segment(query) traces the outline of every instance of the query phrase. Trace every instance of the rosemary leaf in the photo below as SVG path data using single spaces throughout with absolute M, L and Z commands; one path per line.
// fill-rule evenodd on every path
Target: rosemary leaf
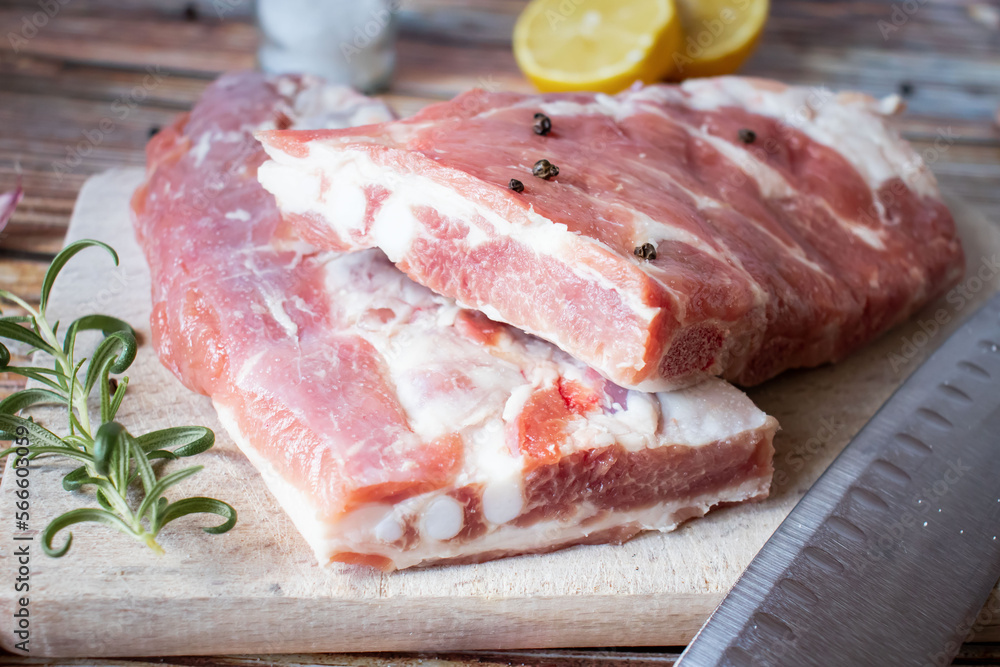
M 146 495 L 136 514 L 141 517 L 151 508 L 152 503 L 154 503 L 165 493 L 168 488 L 193 475 L 202 470 L 202 466 L 193 466 L 172 473 L 157 481 Z
M 174 502 L 163 510 L 156 527 L 160 529 L 171 521 L 186 515 L 194 513 L 214 513 L 227 519 L 224 523 L 213 527 L 202 527 L 203 532 L 214 534 L 225 533 L 233 527 L 237 520 L 237 512 L 233 507 L 219 500 L 202 497 L 193 497 Z
M 134 336 L 130 333 L 116 331 L 105 338 L 96 349 L 88 367 L 84 388 L 84 392 L 89 394 L 99 378 L 103 378 L 106 383 L 109 372 L 120 373 L 127 369 L 135 359 L 137 344 Z
M 5 439 L 16 439 L 18 428 L 23 428 L 27 430 L 29 440 L 33 446 L 52 447 L 60 449 L 66 448 L 62 440 L 56 435 L 47 429 L 32 421 L 18 416 L 6 414 L 0 414 L 0 434 L 6 435 Z
M 55 354 L 56 350 L 32 330 L 15 323 L 6 321 L 0 321 L 0 337 L 26 344 L 36 349 Z
M 64 337 L 63 349 L 65 354 L 72 359 L 74 351 L 77 334 L 81 331 L 98 330 L 107 335 L 116 332 L 128 333 L 134 337 L 135 333 L 131 326 L 122 320 L 106 315 L 92 314 L 79 318 L 70 324 Z
M 149 453 L 155 450 L 172 450 L 168 452 L 176 457 L 188 457 L 204 452 L 213 446 L 215 438 L 214 434 L 210 429 L 196 426 L 187 426 L 164 429 L 136 437 L 136 440 L 145 452 Z
M 113 420 L 116 416 L 126 392 L 129 382 L 128 376 L 121 378 L 115 391 L 113 396 L 111 397 L 109 411 L 106 421 Z M 105 382 L 105 386 L 107 386 L 108 382 Z M 104 419 L 102 415 L 102 420 Z
M 59 273 L 68 261 L 79 252 L 89 247 L 102 247 L 112 255 L 115 267 L 119 265 L 119 258 L 117 254 L 109 245 L 96 240 L 84 239 L 67 245 L 53 260 L 47 270 L 43 280 L 40 302 L 40 312 L 45 313 L 50 294 L 55 281 Z
M 35 313 L 35 311 L 30 304 L 19 297 L 8 291 L 0 289 L 0 300 L 7 300 L 21 307 L 30 313 Z
M 102 424 L 95 435 L 92 450 L 95 462 L 95 468 L 100 475 L 108 475 L 113 455 L 116 450 L 128 446 L 124 427 L 116 422 Z
M 43 530 L 41 535 L 43 551 L 48 555 L 54 557 L 61 557 L 67 552 L 72 542 L 72 532 L 68 535 L 65 544 L 59 549 L 54 549 L 51 543 L 58 532 L 72 525 L 83 522 L 98 522 L 112 527 L 126 534 L 134 534 L 133 530 L 120 518 L 106 509 L 81 508 L 68 511 L 55 519 Z
M 37 367 L 7 366 L 7 367 L 0 366 L 4 372 L 12 373 L 33 380 L 53 389 L 57 392 L 64 392 L 68 390 L 68 383 L 67 379 L 63 374 L 56 370 Z
M 33 445 L 29 447 L 29 453 L 26 458 L 32 460 L 40 456 L 48 454 L 52 454 L 72 459 L 89 464 L 93 464 L 93 458 L 88 453 L 75 450 L 68 447 L 60 446 L 35 446 Z M 16 452 L 18 448 L 12 447 L 6 450 L 0 451 L 0 458 Z
M 67 398 L 61 394 L 46 389 L 38 388 L 31 388 L 15 393 L 0 401 L 0 414 L 14 415 L 22 410 L 35 405 L 56 404 L 66 404 Z
M 86 467 L 79 467 L 64 476 L 62 483 L 63 488 L 67 491 L 76 491 L 83 485 L 88 483 L 87 480 L 90 479 L 89 473 Z
M 136 470 L 143 486 L 144 492 L 147 496 L 153 491 L 156 483 L 156 476 L 148 458 L 134 437 L 130 443 L 136 464 Z M 161 496 L 160 500 L 164 500 Z

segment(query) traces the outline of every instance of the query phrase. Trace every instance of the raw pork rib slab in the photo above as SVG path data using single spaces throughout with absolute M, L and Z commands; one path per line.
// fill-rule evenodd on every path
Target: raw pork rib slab
M 952 218 L 941 201 L 933 176 L 885 119 L 899 100 L 878 101 L 856 93 L 837 94 L 730 76 L 634 89 L 614 97 L 590 94 L 528 95 L 474 91 L 398 122 L 340 131 L 271 131 L 258 134 L 272 160 L 259 170 L 263 186 L 275 194 L 283 215 L 314 245 L 340 251 L 378 246 L 412 278 L 439 293 L 552 342 L 622 386 L 653 391 L 685 386 L 713 374 L 750 386 L 787 369 L 838 360 L 902 320 L 960 278 L 964 261 Z M 560 172 L 548 181 L 532 175 L 533 164 L 547 158 Z M 552 131 L 541 137 L 531 130 L 536 112 L 551 117 Z M 512 177 L 523 182 L 523 193 L 507 187 Z
M 135 225 L 154 277 L 152 329 L 160 358 L 189 388 L 210 395 L 222 420 L 323 563 L 334 560 L 393 569 L 439 561 L 473 561 L 576 544 L 625 540 L 643 529 L 667 530 L 717 504 L 764 497 L 769 488 L 775 421 L 761 412 L 739 391 L 718 379 L 678 393 L 647 394 L 623 390 L 551 345 L 469 311 L 409 280 L 376 250 L 340 256 L 316 253 L 284 232 L 274 200 L 256 181 L 257 167 L 267 158 L 251 132 L 266 127 L 343 125 L 387 117 L 383 106 L 343 89 L 325 87 L 313 80 L 243 73 L 225 76 L 209 88 L 195 110 L 155 136 L 148 149 L 148 178 L 133 199 Z

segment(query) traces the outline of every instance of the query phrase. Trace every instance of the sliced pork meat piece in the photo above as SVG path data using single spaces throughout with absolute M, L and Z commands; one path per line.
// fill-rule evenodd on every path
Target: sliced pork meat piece
M 570 94 L 528 95 L 474 91 L 398 122 L 336 131 L 264 131 L 258 135 L 272 159 L 259 170 L 263 185 L 276 195 L 280 210 L 308 241 L 324 248 L 346 251 L 377 246 L 414 280 L 471 308 L 549 340 L 620 385 L 650 391 L 681 387 L 715 374 L 749 386 L 787 369 L 837 361 L 905 318 L 961 278 L 963 257 L 952 219 L 941 200 L 932 174 L 886 119 L 899 103 L 852 93 L 835 94 L 752 79 L 729 77 L 634 89 L 618 95 Z M 552 130 L 542 136 L 533 131 L 536 113 L 549 117 Z M 559 170 L 538 167 L 544 159 Z
M 361 563 L 389 569 L 443 561 L 474 561 L 583 543 L 620 541 L 646 529 L 666 530 L 719 504 L 763 497 L 768 493 L 775 421 L 756 409 L 743 393 L 718 379 L 678 393 L 648 394 L 624 390 L 551 345 L 463 308 L 404 277 L 378 250 L 346 255 L 313 252 L 284 228 L 272 197 L 258 183 L 255 172 L 266 156 L 251 134 L 263 128 L 341 126 L 387 117 L 383 106 L 345 90 L 325 87 L 313 80 L 244 73 L 225 76 L 210 87 L 194 110 L 157 135 L 148 147 L 148 177 L 133 199 L 135 227 L 153 275 L 153 339 L 161 360 L 191 389 L 210 395 L 225 427 L 255 466 L 321 561 Z

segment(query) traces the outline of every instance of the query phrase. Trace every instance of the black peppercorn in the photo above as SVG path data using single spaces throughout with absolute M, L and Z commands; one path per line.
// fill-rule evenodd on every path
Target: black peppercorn
M 657 256 L 655 246 L 651 243 L 647 242 L 635 248 L 633 253 L 639 258 L 647 260 L 655 260 Z
M 523 184 L 520 180 L 511 178 L 508 185 L 510 190 L 519 193 L 523 192 L 524 188 Z
M 533 129 L 536 134 L 544 136 L 550 132 L 552 127 L 551 119 L 543 113 L 536 113 L 534 116 L 534 122 Z
M 756 139 L 756 133 L 752 130 L 744 128 L 739 130 L 738 134 L 739 138 L 743 143 L 748 144 L 753 143 Z
M 559 168 L 546 159 L 541 159 L 535 163 L 532 169 L 532 174 L 537 177 L 547 180 L 556 176 L 559 174 Z

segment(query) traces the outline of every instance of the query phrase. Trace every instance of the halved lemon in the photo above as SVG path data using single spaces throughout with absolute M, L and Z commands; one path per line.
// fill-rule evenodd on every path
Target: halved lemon
M 769 0 L 677 0 L 677 8 L 681 19 L 684 36 L 683 45 L 673 57 L 674 68 L 669 78 L 676 79 L 732 74 L 751 55 L 763 30 L 769 11 Z
M 655 82 L 669 75 L 673 65 L 673 56 L 682 50 L 681 24 L 674 0 L 533 0 L 521 14 L 516 24 L 513 37 L 514 55 L 521 69 L 540 91 L 553 92 L 585 90 L 612 93 L 625 89 L 635 81 Z

